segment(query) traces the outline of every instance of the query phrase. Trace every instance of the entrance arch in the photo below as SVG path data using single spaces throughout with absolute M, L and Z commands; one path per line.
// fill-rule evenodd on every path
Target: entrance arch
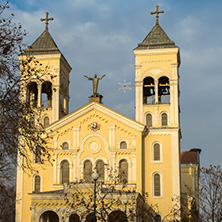
M 57 214 L 53 211 L 45 211 L 40 217 L 39 222 L 59 222 L 59 218 Z
M 85 222 L 94 222 L 94 215 L 95 214 L 91 213 L 87 215 Z
M 78 214 L 74 213 L 76 214 L 71 214 L 69 218 L 69 222 L 80 222 L 80 216 L 79 218 Z
M 108 217 L 108 222 L 127 222 L 127 218 L 124 212 L 120 210 L 116 210 L 116 211 L 111 212 Z

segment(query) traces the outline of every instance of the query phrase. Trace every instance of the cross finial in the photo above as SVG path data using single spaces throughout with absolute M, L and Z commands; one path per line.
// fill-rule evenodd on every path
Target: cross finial
M 45 29 L 46 30 L 48 30 L 48 22 L 49 20 L 53 20 L 54 18 L 53 17 L 49 18 L 48 15 L 50 13 L 46 12 L 45 15 L 46 13 L 46 18 L 42 18 L 39 20 L 43 21 L 47 21 L 44 23 L 46 24 Z
M 160 5 L 156 5 L 156 11 L 152 12 L 150 12 L 151 15 L 156 14 L 156 24 L 160 23 L 159 22 L 159 15 L 160 13 L 164 13 L 164 11 L 163 10 L 159 11 L 158 12 L 159 6 Z

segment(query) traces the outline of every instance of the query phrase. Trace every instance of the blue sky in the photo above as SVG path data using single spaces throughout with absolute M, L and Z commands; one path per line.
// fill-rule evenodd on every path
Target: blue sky
M 222 59 L 222 0 L 115 0 L 41 0 L 11 0 L 10 6 L 15 15 L 15 21 L 20 22 L 28 33 L 25 41 L 28 45 L 32 44 L 35 40 L 44 30 L 45 25 L 39 19 L 44 17 L 47 10 L 50 16 L 54 17 L 54 21 L 49 23 L 49 30 L 59 48 L 72 66 L 70 92 L 70 112 L 88 103 L 88 97 L 92 92 L 91 83 L 82 75 L 93 76 L 96 72 L 100 75 L 107 74 L 99 86 L 99 92 L 104 96 L 103 101 L 105 105 L 134 119 L 134 87 L 125 94 L 119 88 L 119 83 L 125 81 L 134 83 L 134 62 L 133 49 L 144 39 L 155 23 L 155 16 L 150 16 L 150 11 L 154 11 L 156 3 L 160 5 L 160 9 L 166 12 L 160 16 L 160 25 L 180 49 L 181 54 L 180 81 L 180 89 L 181 121 L 182 135 L 181 146 L 182 150 L 188 150 L 195 147 L 202 148 L 201 165 L 221 164 L 222 148 L 220 140 L 222 129 L 222 119 L 221 115 L 222 103 L 222 71 L 221 67 Z

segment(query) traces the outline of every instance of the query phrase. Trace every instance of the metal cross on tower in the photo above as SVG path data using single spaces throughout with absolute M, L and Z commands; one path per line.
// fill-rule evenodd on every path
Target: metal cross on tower
M 160 13 L 164 13 L 164 11 L 163 10 L 159 11 L 158 12 L 159 6 L 160 5 L 156 5 L 156 11 L 152 12 L 150 12 L 151 15 L 156 14 L 156 24 L 160 23 L 159 22 L 159 15 Z
M 45 15 L 46 13 L 46 18 L 42 18 L 39 20 L 43 21 L 47 21 L 45 23 L 46 25 L 45 30 L 48 30 L 48 21 L 55 19 L 53 17 L 49 18 L 48 15 L 50 13 L 46 12 Z

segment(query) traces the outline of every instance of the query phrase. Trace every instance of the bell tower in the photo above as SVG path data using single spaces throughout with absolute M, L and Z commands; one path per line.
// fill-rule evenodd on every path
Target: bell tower
M 69 64 L 63 55 L 58 48 L 51 35 L 48 30 L 48 22 L 54 18 L 48 18 L 48 12 L 46 12 L 46 18 L 42 18 L 41 21 L 45 21 L 45 29 L 44 31 L 31 46 L 25 49 L 23 54 L 19 56 L 20 61 L 25 60 L 29 58 L 33 58 L 33 60 L 38 62 L 39 67 L 35 67 L 39 70 L 40 66 L 42 71 L 33 73 L 29 79 L 26 86 L 22 89 L 23 97 L 27 103 L 28 103 L 34 108 L 41 109 L 42 118 L 42 122 L 45 127 L 69 113 L 69 75 L 71 68 Z
M 142 43 L 138 44 L 138 48 L 134 49 L 135 61 L 135 74 L 136 96 L 136 120 L 147 125 L 154 127 L 166 126 L 175 127 L 179 127 L 179 74 L 178 70 L 180 65 L 180 60 L 179 49 L 174 42 L 170 40 L 159 24 L 158 14 L 165 12 L 162 10 L 158 12 L 158 6 L 156 6 L 156 11 L 150 14 L 156 14 L 156 24 L 145 38 Z M 162 119 L 162 112 L 166 113 Z
M 136 120 L 146 125 L 148 129 L 148 134 L 145 138 L 143 156 L 143 190 L 149 194 L 150 203 L 160 205 L 160 211 L 164 216 L 168 212 L 161 206 L 172 206 L 172 198 L 180 198 L 180 138 L 179 99 L 179 74 L 180 58 L 179 49 L 163 30 L 159 24 L 159 14 L 164 12 L 163 10 L 159 11 L 157 4 L 156 11 L 150 13 L 156 15 L 156 23 L 152 29 L 141 43 L 134 49 L 135 61 L 135 72 Z

